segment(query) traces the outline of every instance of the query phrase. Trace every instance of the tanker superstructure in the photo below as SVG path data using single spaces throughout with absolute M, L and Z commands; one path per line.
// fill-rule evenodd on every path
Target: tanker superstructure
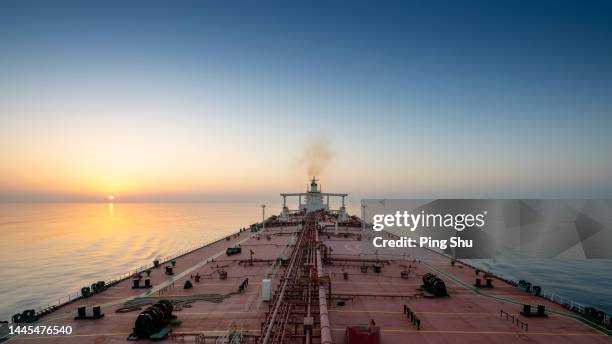
M 519 341 L 538 343 L 611 343 L 609 329 L 593 320 L 539 296 L 515 283 L 429 250 L 376 249 L 372 244 L 373 233 L 358 217 L 347 214 L 345 201 L 347 193 L 324 193 L 313 177 L 306 192 L 282 193 L 283 205 L 281 212 L 208 245 L 166 261 L 158 261 L 122 280 L 97 283 L 83 289 L 81 297 L 54 308 L 34 310 L 31 318 L 21 318 L 15 325 L 71 326 L 71 334 L 32 334 L 11 336 L 10 343 L 124 343 L 135 340 L 210 343 L 373 343 L 513 343 Z M 297 208 L 289 209 L 287 197 L 297 197 Z M 338 209 L 331 209 L 330 200 L 336 196 L 341 200 Z M 392 233 L 382 233 L 390 239 Z
M 339 220 L 342 221 L 347 221 L 347 216 L 345 200 L 348 194 L 344 193 L 326 193 L 322 192 L 321 188 L 318 184 L 317 179 L 313 177 L 306 192 L 298 193 L 281 193 L 281 197 L 283 197 L 283 206 L 281 216 L 282 219 L 287 219 L 290 213 L 303 212 L 309 213 L 320 210 L 332 213 L 336 213 Z M 341 198 L 341 205 L 339 209 L 335 211 L 331 210 L 330 205 L 330 198 L 335 197 Z M 291 211 L 287 205 L 287 197 L 297 197 L 297 210 Z M 301 199 L 306 199 L 304 204 Z

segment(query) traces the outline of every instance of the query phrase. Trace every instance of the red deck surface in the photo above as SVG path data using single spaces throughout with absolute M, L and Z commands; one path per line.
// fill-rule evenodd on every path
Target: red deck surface
M 381 273 L 376 273 L 370 268 L 366 274 L 361 272 L 359 263 L 336 262 L 325 267 L 332 277 L 332 295 L 344 298 L 347 305 L 339 306 L 333 301 L 330 311 L 331 319 L 334 330 L 334 342 L 343 343 L 345 326 L 369 323 L 373 320 L 377 326 L 381 327 L 383 343 L 504 343 L 521 342 L 544 343 L 611 343 L 612 339 L 572 318 L 551 314 L 546 318 L 526 318 L 519 315 L 523 306 L 483 295 L 490 295 L 532 305 L 543 304 L 547 309 L 568 312 L 561 307 L 540 297 L 533 296 L 500 280 L 493 279 L 494 289 L 477 289 L 481 294 L 474 292 L 475 270 L 468 266 L 458 263 L 452 266 L 448 258 L 424 249 L 375 249 L 366 236 L 360 241 L 340 235 L 325 240 L 324 244 L 332 249 L 332 256 L 340 258 L 370 258 L 390 261 L 382 267 Z M 450 297 L 430 298 L 421 295 L 422 275 L 430 271 L 444 280 Z M 405 303 L 421 321 L 419 331 L 402 312 Z M 500 315 L 501 310 L 511 314 L 528 325 L 528 332 L 519 328 L 511 319 Z M 412 271 L 408 279 L 401 279 L 401 272 L 411 265 Z M 348 279 L 344 279 L 344 272 L 348 272 Z
M 178 258 L 174 269 L 175 275 L 169 276 L 164 273 L 164 268 L 154 269 L 151 275 L 153 287 L 150 291 L 146 289 L 131 289 L 132 281 L 128 279 L 99 294 L 80 300 L 42 318 L 39 323 L 47 325 L 72 325 L 74 334 L 67 336 L 46 336 L 26 335 L 13 338 L 10 343 L 124 343 L 131 332 L 139 312 L 118 313 L 114 312 L 127 301 L 137 296 L 159 296 L 170 299 L 174 297 L 203 294 L 228 294 L 237 291 L 239 285 L 245 278 L 249 277 L 249 284 L 244 293 L 231 295 L 219 303 L 200 301 L 191 303 L 188 308 L 173 312 L 183 323 L 174 329 L 174 335 L 187 334 L 184 340 L 188 342 L 194 340 L 193 334 L 204 332 L 207 336 L 222 335 L 234 324 L 241 330 L 258 333 L 267 305 L 261 302 L 260 292 L 262 276 L 274 273 L 275 267 L 268 263 L 255 263 L 251 266 L 239 265 L 238 260 L 249 259 L 249 249 L 254 250 L 254 259 L 274 259 L 283 255 L 283 251 L 288 249 L 289 235 L 272 235 L 268 241 L 263 234 L 259 240 L 250 237 L 252 233 L 243 231 L 239 237 L 221 241 Z M 84 305 L 97 305 L 102 304 L 104 317 L 97 320 L 74 320 L 77 307 Z M 192 279 L 194 288 L 187 290 L 183 288 L 184 282 L 197 273 L 203 276 L 198 284 Z M 242 245 L 242 253 L 228 257 L 225 253 L 225 249 L 238 243 Z M 216 273 L 206 276 L 217 270 L 216 265 L 222 266 L 228 273 L 227 279 L 221 280 Z M 214 262 L 203 263 L 208 259 L 215 257 Z M 285 233 L 292 229 L 284 229 Z
M 523 309 L 520 303 L 543 304 L 549 309 L 567 313 L 563 308 L 544 299 L 530 295 L 499 280 L 494 279 L 494 289 L 480 289 L 481 294 L 476 293 L 471 286 L 474 282 L 475 270 L 459 263 L 452 267 L 448 258 L 426 250 L 385 249 L 383 254 L 378 254 L 365 234 L 359 242 L 357 236 L 361 229 L 350 229 L 355 235 L 344 236 L 345 229 L 341 228 L 339 235 L 329 234 L 320 235 L 323 244 L 332 249 L 331 258 L 388 260 L 380 273 L 373 272 L 371 266 L 366 273 L 360 271 L 361 262 L 334 261 L 326 266 L 324 273 L 331 276 L 332 298 L 329 311 L 334 343 L 344 343 L 346 326 L 367 325 L 373 320 L 381 329 L 381 343 L 508 343 L 521 342 L 544 343 L 612 343 L 612 339 L 575 319 L 560 315 L 550 314 L 548 318 L 526 318 L 517 314 Z M 208 294 L 229 294 L 237 291 L 239 284 L 248 276 L 249 284 L 244 293 L 231 295 L 219 303 L 196 301 L 174 313 L 182 322 L 167 341 L 194 342 L 196 334 L 203 333 L 210 337 L 224 335 L 233 325 L 245 333 L 258 335 L 268 304 L 261 301 L 261 279 L 271 275 L 274 288 L 283 269 L 270 262 L 257 262 L 250 266 L 237 261 L 249 259 L 249 250 L 253 249 L 255 259 L 270 260 L 289 256 L 291 235 L 287 235 L 293 228 L 268 228 L 258 241 L 251 232 L 244 232 L 229 241 L 221 241 L 178 258 L 174 276 L 165 276 L 163 267 L 153 270 L 152 277 L 153 290 L 131 289 L 131 280 L 126 280 L 97 295 L 78 301 L 42 318 L 40 322 L 46 325 L 73 325 L 73 334 L 69 336 L 20 336 L 12 339 L 10 343 L 126 343 L 139 311 L 120 313 L 116 312 L 124 303 L 138 296 L 160 296 L 167 298 Z M 450 297 L 443 298 L 423 297 L 421 275 L 432 271 L 445 281 Z M 79 306 L 101 304 L 105 315 L 101 320 L 73 320 Z M 419 331 L 403 314 L 404 304 L 411 308 L 421 321 Z M 500 314 L 501 309 L 528 324 L 528 333 Z M 190 290 L 183 289 L 184 281 L 197 273 L 205 277 Z M 241 243 L 242 253 L 228 257 L 224 254 L 226 247 Z M 215 272 L 218 265 L 228 272 L 228 278 L 222 281 Z M 413 267 L 410 277 L 402 280 L 401 273 L 409 265 Z M 515 301 L 519 304 L 486 296 L 488 295 Z M 346 305 L 337 305 L 343 299 Z M 348 273 L 348 279 L 344 279 L 344 272 Z

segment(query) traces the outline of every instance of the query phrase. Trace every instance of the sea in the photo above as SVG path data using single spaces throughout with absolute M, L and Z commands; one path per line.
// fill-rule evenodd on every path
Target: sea
M 145 204 L 127 203 L 114 203 L 70 204 L 62 203 L 8 204 L 0 204 L 0 320 L 9 320 L 12 315 L 25 309 L 38 309 L 76 295 L 80 288 L 101 280 L 106 281 L 150 263 L 156 258 L 172 256 L 226 236 L 261 220 L 262 210 L 259 204 L 241 203 L 149 203 Z M 523 279 L 543 287 L 544 293 L 551 293 L 586 306 L 593 306 L 612 315 L 612 260 L 529 260 L 495 259 L 470 262 L 505 277 L 516 280 Z M 280 204 L 277 212 L 270 205 L 265 212 L 280 213 Z

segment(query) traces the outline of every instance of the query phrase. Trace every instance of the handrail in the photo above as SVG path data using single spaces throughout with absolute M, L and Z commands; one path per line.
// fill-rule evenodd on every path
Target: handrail
M 576 312 L 580 315 L 584 315 L 585 305 L 564 297 L 558 294 L 552 292 L 547 294 L 541 293 L 539 296 L 561 306 L 568 306 L 570 310 Z M 610 326 L 612 323 L 612 317 L 608 314 L 604 312 L 603 325 L 606 326 Z M 434 250 L 428 249 L 430 251 L 437 254 L 450 259 L 455 259 L 448 255 Z M 474 269 L 478 268 L 462 260 L 456 259 L 458 261 L 462 264 L 470 267 Z M 498 278 L 507 283 L 510 281 L 508 280 L 488 271 L 490 274 L 497 278 Z M 391 237 L 400 238 L 397 234 L 387 231 L 386 231 Z M 559 302 L 556 300 L 559 299 Z

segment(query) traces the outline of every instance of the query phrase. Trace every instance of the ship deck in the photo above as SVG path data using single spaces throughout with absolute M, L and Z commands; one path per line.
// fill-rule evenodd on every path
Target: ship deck
M 339 235 L 322 236 L 324 244 L 332 249 L 332 265 L 326 265 L 326 272 L 331 275 L 332 295 L 335 299 L 329 311 L 333 330 L 334 342 L 344 343 L 346 326 L 363 325 L 368 326 L 373 321 L 382 330 L 381 343 L 506 343 L 524 341 L 535 343 L 610 343 L 612 338 L 586 325 L 576 316 L 562 307 L 543 298 L 530 294 L 494 277 L 493 288 L 474 288 L 476 273 L 473 267 L 457 262 L 453 266 L 449 258 L 426 249 L 385 248 L 382 255 L 364 235 L 361 241 L 355 239 L 359 231 L 347 230 L 347 239 L 341 230 Z M 438 298 L 425 295 L 421 288 L 423 275 L 428 272 L 435 274 L 445 282 L 449 296 Z M 549 317 L 525 317 L 520 314 L 524 303 L 534 305 L 543 304 Z M 383 261 L 381 272 L 376 274 L 370 267 L 366 273 L 361 271 L 360 259 Z M 416 327 L 404 313 L 404 304 L 410 309 L 420 321 L 420 329 Z M 401 278 L 402 271 L 409 271 L 408 278 Z
M 494 277 L 492 289 L 474 288 L 475 269 L 459 262 L 451 266 L 449 258 L 428 250 L 385 249 L 384 254 L 372 246 L 370 238 L 358 228 L 340 228 L 338 232 L 328 228 L 319 234 L 319 241 L 330 250 L 322 274 L 329 276 L 331 292 L 328 310 L 333 343 L 345 343 L 346 326 L 380 326 L 382 343 L 509 343 L 523 341 L 535 343 L 611 343 L 612 338 L 586 324 L 568 310 L 543 298 L 533 296 Z M 72 335 L 23 335 L 11 338 L 10 343 L 126 343 L 139 312 L 159 299 L 175 300 L 175 314 L 181 322 L 166 341 L 195 342 L 202 334 L 210 342 L 232 330 L 258 337 L 270 305 L 261 301 L 261 279 L 271 277 L 273 290 L 277 287 L 285 268 L 277 262 L 277 258 L 289 259 L 294 248 L 296 227 L 274 227 L 258 233 L 242 232 L 177 258 L 173 276 L 166 275 L 163 266 L 152 270 L 151 279 L 153 286 L 150 290 L 131 288 L 131 279 L 124 280 L 103 292 L 71 303 L 41 318 L 40 323 L 46 325 L 72 325 Z M 445 281 L 449 296 L 440 298 L 429 297 L 421 288 L 422 276 L 430 271 Z M 82 306 L 101 305 L 105 317 L 95 320 L 74 320 L 78 308 Z M 545 305 L 549 316 L 544 318 L 527 318 L 519 314 L 524 303 Z M 404 313 L 405 304 L 421 322 L 418 330 Z M 382 262 L 382 269 L 378 274 L 370 267 L 362 273 L 361 265 L 372 265 L 373 260 Z M 226 247 L 240 245 L 243 252 L 230 256 L 225 255 Z M 250 281 L 244 292 L 238 293 L 238 287 L 247 277 Z M 193 282 L 193 289 L 183 289 L 186 279 Z M 227 270 L 227 279 L 221 279 L 218 270 Z M 401 272 L 409 270 L 408 278 L 402 278 Z M 195 274 L 202 276 L 199 282 L 194 281 Z M 251 249 L 253 253 L 253 264 L 249 264 Z
M 136 300 L 151 304 L 158 299 L 171 299 L 181 300 L 175 308 L 174 313 L 182 323 L 173 330 L 172 339 L 194 341 L 196 335 L 203 334 L 208 337 L 215 337 L 224 334 L 233 327 L 248 333 L 259 333 L 264 311 L 268 308 L 261 301 L 260 291 L 262 276 L 277 274 L 279 269 L 272 261 L 279 257 L 285 257 L 290 248 L 287 244 L 291 237 L 288 233 L 295 228 L 285 228 L 280 236 L 272 234 L 281 230 L 270 230 L 269 240 L 263 235 L 258 235 L 259 240 L 249 232 L 241 232 L 231 236 L 229 241 L 223 240 L 177 258 L 173 276 L 166 275 L 164 266 L 152 270 L 151 281 L 153 286 L 150 290 L 144 289 L 132 289 L 132 279 L 127 279 L 109 288 L 103 292 L 74 302 L 42 318 L 39 322 L 45 325 L 71 325 L 74 332 L 70 335 L 23 335 L 12 339 L 10 343 L 125 343 L 133 328 L 134 322 L 140 311 L 145 309 L 147 305 L 125 309 L 125 305 Z M 94 320 L 74 320 L 79 306 L 87 306 L 88 316 L 93 305 L 101 305 L 104 317 Z M 242 248 L 242 253 L 229 256 L 225 253 L 226 248 L 239 244 Z M 243 293 L 238 293 L 238 287 L 246 278 L 250 279 L 248 285 Z M 253 265 L 241 264 L 239 260 L 248 260 L 253 249 Z M 222 280 L 216 271 L 220 268 L 227 272 L 227 278 Z M 222 302 L 193 300 L 210 298 L 216 301 L 219 294 L 223 296 Z M 192 280 L 193 289 L 183 289 L 186 280 Z M 195 282 L 195 274 L 201 275 L 200 282 Z

